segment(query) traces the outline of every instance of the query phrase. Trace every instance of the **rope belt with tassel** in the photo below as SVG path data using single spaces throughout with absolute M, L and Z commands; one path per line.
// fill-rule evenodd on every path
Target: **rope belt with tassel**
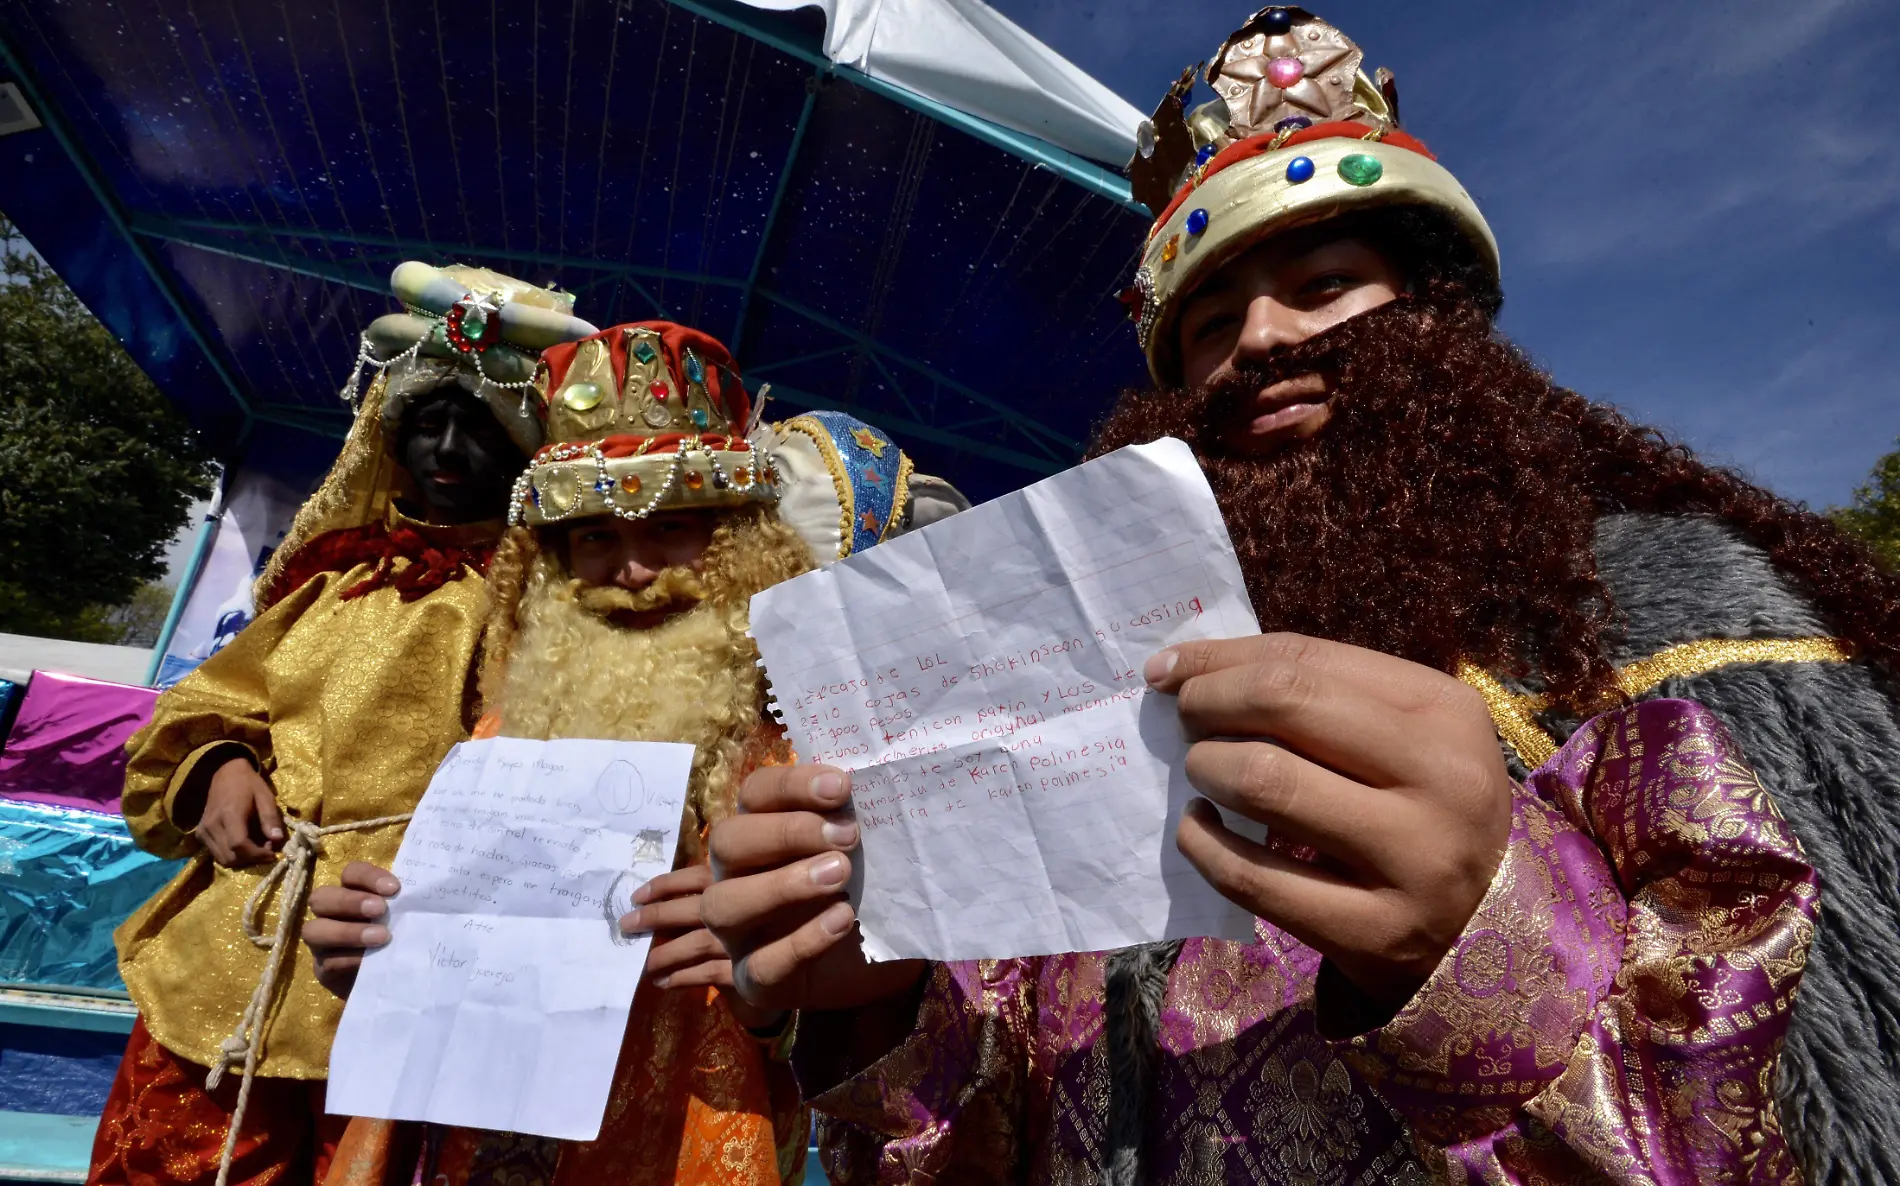
M 337 833 L 370 829 L 410 821 L 413 812 L 323 827 L 292 818 L 285 821 L 290 834 L 279 860 L 253 890 L 241 915 L 246 935 L 253 944 L 268 951 L 264 970 L 234 1033 L 221 1043 L 220 1062 L 210 1070 L 206 1080 L 206 1091 L 215 1090 L 226 1071 L 242 1065 L 241 1087 L 222 1147 L 216 1186 L 227 1186 L 236 1140 L 242 1125 L 268 1023 L 267 1016 L 286 952 L 296 943 L 314 859 L 320 854 L 322 837 Z M 273 888 L 280 885 L 279 918 L 273 935 L 266 937 L 258 925 Z

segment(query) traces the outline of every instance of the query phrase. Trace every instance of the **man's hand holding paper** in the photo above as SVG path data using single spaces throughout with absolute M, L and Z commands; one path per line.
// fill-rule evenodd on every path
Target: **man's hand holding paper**
M 779 1006 L 845 1007 L 890 997 L 916 982 L 919 965 L 866 960 L 1006 958 L 1193 936 L 1249 938 L 1256 915 L 1320 949 L 1374 1007 L 1404 1001 L 1457 937 L 1488 886 L 1509 824 L 1508 783 L 1482 702 L 1458 681 L 1416 664 L 1337 643 L 1225 627 L 1221 614 L 1247 613 L 1221 528 L 1198 471 L 1169 473 L 1166 441 L 1112 455 L 1021 493 L 1013 533 L 979 521 L 986 507 L 921 532 L 911 546 L 962 567 L 981 538 L 1002 539 L 1001 558 L 975 570 L 1014 576 L 989 587 L 1019 604 L 1128 625 L 1140 617 L 1112 599 L 1173 584 L 1200 611 L 1153 634 L 1127 633 L 1149 647 L 1132 655 L 1119 629 L 1080 647 L 1028 656 L 992 645 L 996 634 L 1048 633 L 1047 620 L 972 613 L 957 601 L 959 568 L 936 570 L 942 585 L 894 579 L 910 558 L 892 553 L 873 577 L 842 565 L 836 580 L 853 598 L 831 609 L 852 635 L 842 655 L 870 657 L 856 676 L 825 666 L 823 635 L 808 631 L 789 647 L 768 606 L 755 605 L 754 628 L 800 749 L 852 769 L 761 772 L 746 788 L 748 813 L 717 826 L 711 839 L 722 880 L 707 892 L 703 917 L 739 962 L 739 991 Z M 1068 713 L 1036 711 L 1036 685 L 1093 680 L 1105 663 L 1112 692 Z M 1133 504 L 1149 517 L 1154 542 L 1191 536 L 1198 572 L 1168 567 L 1174 552 L 1127 543 Z M 969 736 L 953 686 L 972 676 L 1007 693 Z M 1133 456 L 1168 473 L 1153 490 L 1111 468 L 1120 496 L 1072 480 Z M 1039 572 L 1009 556 L 1040 530 L 1054 556 Z M 908 672 L 890 653 L 928 637 L 931 667 Z M 909 635 L 883 624 L 877 604 L 910 602 Z M 1006 662 L 954 652 L 947 627 L 968 630 L 970 651 Z M 1090 580 L 1121 559 L 1125 578 L 1110 588 Z M 1077 546 L 1109 549 L 1108 563 L 1077 558 Z M 1270 849 L 1260 826 L 1281 835 Z
M 1181 767 L 1188 744 L 1170 705 L 1151 691 L 1140 673 L 1147 658 L 1169 642 L 1255 630 L 1242 579 L 1210 491 L 1190 451 L 1174 440 L 1118 452 L 754 597 L 751 626 L 799 757 L 852 769 L 852 808 L 865 842 L 853 902 L 873 959 L 995 958 L 1114 947 L 1188 935 L 1248 936 L 1252 921 L 1200 878 L 1170 842 L 1174 824 L 1191 794 Z
M 1323 953 L 1361 996 L 1332 994 L 1341 1033 L 1375 1026 L 1413 995 L 1459 938 L 1493 880 L 1510 832 L 1511 788 L 1486 706 L 1476 692 L 1451 676 L 1380 652 L 1288 633 L 1242 639 L 1185 643 L 1153 657 L 1145 671 L 1157 690 L 1174 694 L 1182 723 L 1197 740 L 1186 756 L 1186 777 L 1207 799 L 1192 803 L 1177 832 L 1180 851 L 1221 894 Z M 1209 801 L 1309 851 L 1308 860 L 1268 847 L 1225 826 Z
M 652 935 L 627 936 L 619 926 L 637 887 L 668 870 L 675 853 L 693 747 L 677 744 L 583 740 L 534 741 L 507 737 L 462 744 L 443 762 L 407 830 L 393 870 L 402 891 L 387 901 L 387 932 L 402 939 L 361 963 L 332 1051 L 328 1106 L 333 1112 L 588 1140 L 598 1132 L 628 1015 Z M 387 884 L 365 874 L 361 888 L 334 893 L 387 895 Z M 344 922 L 332 937 L 364 943 L 366 927 Z

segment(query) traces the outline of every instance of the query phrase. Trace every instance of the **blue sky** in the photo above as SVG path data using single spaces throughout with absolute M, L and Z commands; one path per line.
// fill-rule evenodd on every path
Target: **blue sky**
M 1427 141 L 1482 205 L 1502 245 L 1507 303 L 1502 326 L 1565 384 L 1659 427 L 1782 493 L 1819 507 L 1843 502 L 1900 433 L 1900 2 L 1893 0 L 1603 0 L 1594 4 L 1481 0 L 1456 4 L 1358 0 L 1314 8 L 1366 48 L 1366 64 L 1396 71 L 1406 128 Z M 1247 0 L 989 0 L 993 5 L 1147 112 L 1183 67 L 1206 58 L 1251 11 Z

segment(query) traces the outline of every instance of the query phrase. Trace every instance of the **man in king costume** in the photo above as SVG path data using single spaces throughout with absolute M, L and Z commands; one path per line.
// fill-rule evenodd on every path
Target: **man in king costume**
M 513 483 L 541 438 L 527 395 L 540 349 L 595 330 L 571 315 L 572 298 L 476 268 L 398 267 L 391 285 L 409 311 L 379 318 L 365 335 L 361 358 L 379 369 L 336 463 L 257 583 L 258 619 L 157 701 L 152 722 L 129 742 L 124 814 L 139 845 L 186 866 L 117 932 L 121 971 L 140 1013 L 97 1132 L 90 1183 L 307 1182 L 327 1161 L 343 1122 L 323 1115 L 324 1080 L 340 1004 L 319 986 L 293 934 L 310 878 L 331 879 L 351 859 L 387 863 L 437 763 L 473 724 L 473 664 L 484 620 L 483 572 L 494 549 Z
M 754 769 L 791 760 L 782 728 L 767 715 L 758 653 L 747 633 L 751 595 L 826 561 L 860 549 L 961 505 L 953 490 L 911 471 L 909 460 L 878 431 L 834 412 L 799 417 L 782 426 L 754 426 L 751 400 L 724 345 L 696 330 L 663 321 L 620 326 L 546 353 L 538 385 L 547 394 L 548 442 L 515 489 L 514 520 L 490 571 L 491 615 L 481 683 L 484 711 L 478 735 L 688 742 L 696 747 L 676 869 L 637 891 L 624 929 L 655 932 L 655 945 L 631 1012 L 600 1137 L 584 1144 L 458 1129 L 431 1144 L 422 1180 L 447 1186 L 484 1182 L 748 1185 L 801 1179 L 810 1124 L 786 1060 L 791 1016 L 729 996 L 731 963 L 698 919 L 700 893 L 710 881 L 704 842 L 707 828 L 732 812 L 740 780 Z M 365 949 L 391 940 L 383 897 L 400 889 L 387 870 L 358 864 L 344 871 L 343 885 L 315 892 L 306 936 L 325 982 L 346 993 Z M 411 1179 L 396 1125 L 358 1120 L 338 1156 L 329 1186 L 362 1186 Z
M 865 964 L 843 893 L 855 840 L 822 831 L 849 796 L 844 773 L 800 766 L 756 773 L 710 841 L 721 874 L 701 912 L 734 957 L 738 987 L 754 1004 L 804 1007 L 794 1054 L 836 1182 L 1747 1182 L 1896 1180 L 1900 940 L 1900 739 L 1891 689 L 1900 669 L 1900 583 L 1830 525 L 1553 383 L 1494 330 L 1501 298 L 1495 241 L 1470 196 L 1398 123 L 1396 87 L 1340 31 L 1303 9 L 1256 12 L 1205 68 L 1217 100 L 1189 112 L 1187 73 L 1142 133 L 1135 194 L 1158 212 L 1130 300 L 1155 387 L 1125 395 L 1097 436 L 1098 451 L 1174 434 L 1194 447 L 1222 506 L 1266 636 L 1170 647 L 1145 672 L 1196 741 L 1185 774 L 1206 798 L 1268 826 L 1271 844 L 1254 844 L 1193 803 L 1173 839 L 1204 878 L 1259 919 L 1253 944 L 1192 940 L 1116 952 L 959 964 Z

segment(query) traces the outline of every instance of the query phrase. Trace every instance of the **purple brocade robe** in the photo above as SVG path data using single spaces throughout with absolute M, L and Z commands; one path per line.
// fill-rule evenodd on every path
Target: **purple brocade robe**
M 1315 991 L 1329 991 L 1318 953 L 1262 921 L 1253 944 L 1189 940 L 1166 981 L 1139 1142 L 1145 1181 L 1160 1183 L 1595 1182 L 1799 1182 L 1773 1102 L 1776 1062 L 1813 933 L 1817 879 L 1779 813 L 1714 716 L 1692 702 L 1656 699 L 1590 721 L 1516 792 L 1510 848 L 1469 926 L 1419 993 L 1383 1029 L 1331 1042 L 1316 1027 Z M 1112 1062 L 1104 1039 L 1104 953 L 937 965 L 908 1036 L 842 1083 L 819 1067 L 822 1050 L 795 1055 L 820 1118 L 825 1165 L 836 1183 L 1079 1183 L 1105 1180 Z

